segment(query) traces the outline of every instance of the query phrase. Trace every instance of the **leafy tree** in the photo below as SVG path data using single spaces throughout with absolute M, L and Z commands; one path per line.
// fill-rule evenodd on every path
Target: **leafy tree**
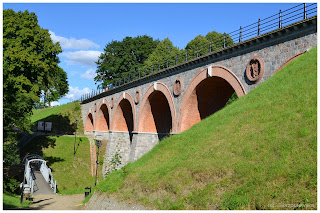
M 191 59 L 195 58 L 199 56 L 205 55 L 205 54 L 209 53 L 209 46 L 210 42 L 207 39 L 207 38 L 201 35 L 199 35 L 196 37 L 191 41 L 187 44 L 186 49 L 187 51 L 188 49 L 188 60 Z
M 58 54 L 62 52 L 59 43 L 53 43 L 50 37 L 49 31 L 40 27 L 35 13 L 23 12 L 16 12 L 10 9 L 3 11 L 3 125 L 3 137 L 4 141 L 3 148 L 4 167 L 10 167 L 14 162 L 18 162 L 17 149 L 17 133 L 13 130 L 30 131 L 30 117 L 34 103 L 39 101 L 39 98 L 41 89 L 47 89 L 52 91 L 50 100 L 56 100 L 68 91 L 68 85 L 66 73 L 58 66 L 59 61 Z
M 174 65 L 176 60 L 177 54 L 180 55 L 178 54 L 182 52 L 178 48 L 173 46 L 172 42 L 171 42 L 168 37 L 160 42 L 154 51 L 149 56 L 147 60 L 145 61 L 144 66 L 143 73 L 147 72 L 148 75 L 152 70 L 152 66 L 154 71 L 160 70 L 159 69 L 159 65 L 161 69 L 168 67 L 166 66 Z M 178 57 L 178 59 L 177 63 L 181 63 L 181 57 Z
M 226 34 L 215 32 L 217 31 L 211 31 L 213 32 L 209 32 L 205 37 L 210 43 L 211 40 L 211 51 L 214 51 L 223 48 L 224 36 L 225 34 L 226 38 L 226 46 L 229 46 L 235 43 L 233 42 L 232 38 L 228 35 L 230 34 Z
M 137 70 L 142 66 L 144 62 L 153 51 L 156 47 L 159 42 L 158 40 L 153 40 L 153 38 L 146 35 L 140 36 L 134 38 L 130 37 L 126 37 L 121 41 L 113 41 L 107 44 L 104 50 L 104 53 L 101 54 L 97 62 L 97 69 L 96 71 L 97 75 L 95 78 L 96 83 L 102 82 L 98 87 L 104 88 L 110 85 L 115 81 L 122 81 L 124 76 L 127 77 L 130 75 L 132 79 L 134 75 L 137 75 Z
M 59 67 L 58 68 L 52 78 L 52 85 L 48 86 L 44 86 L 43 91 L 47 91 L 45 92 L 44 93 L 44 104 L 47 103 L 51 106 L 51 102 L 58 100 L 61 97 L 65 94 L 68 93 L 69 88 L 68 87 L 67 75 L 65 71 Z

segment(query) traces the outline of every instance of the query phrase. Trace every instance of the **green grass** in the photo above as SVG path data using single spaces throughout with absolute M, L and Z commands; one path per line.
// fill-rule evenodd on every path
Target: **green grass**
M 91 169 L 90 162 L 91 164 L 90 151 L 90 146 L 88 138 L 84 137 L 77 137 L 76 148 L 76 154 L 73 158 L 75 137 L 63 136 L 58 137 L 56 136 L 39 136 L 34 139 L 24 148 L 22 156 L 29 153 L 32 154 L 37 154 L 42 155 L 53 172 L 53 177 L 57 180 L 58 190 L 58 194 L 75 194 L 84 193 L 86 190 L 83 188 L 90 186 L 94 186 L 95 181 L 95 177 L 91 177 Z
M 75 130 L 75 121 L 78 120 L 77 131 L 77 132 L 82 133 L 83 133 L 83 124 L 81 116 L 81 108 L 79 102 L 75 101 L 76 102 L 69 103 L 64 105 L 52 107 L 52 108 L 37 109 L 33 110 L 33 114 L 31 118 L 31 123 L 36 126 L 38 121 L 45 121 L 52 122 L 52 129 L 54 133 L 61 134 L 72 134 Z
M 317 49 L 314 48 L 289 64 L 271 78 L 262 83 L 248 94 L 184 132 L 163 140 L 147 154 L 135 162 L 127 165 L 123 169 L 112 174 L 98 184 L 97 189 L 102 192 L 114 193 L 119 199 L 129 200 L 158 209 L 317 209 Z
M 31 204 L 31 202 L 29 201 L 24 201 L 21 205 L 20 202 L 20 197 L 19 195 L 15 195 L 11 194 L 5 192 L 4 194 L 3 192 L 3 209 L 16 209 L 29 207 Z

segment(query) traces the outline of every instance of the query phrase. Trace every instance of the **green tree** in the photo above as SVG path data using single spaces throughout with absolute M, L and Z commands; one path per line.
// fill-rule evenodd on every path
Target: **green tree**
M 196 37 L 187 44 L 186 49 L 188 52 L 188 60 L 198 57 L 199 57 L 208 53 L 209 53 L 209 46 L 210 42 L 207 39 L 207 38 L 201 35 L 199 35 Z
M 215 32 L 217 31 L 211 31 L 213 32 L 209 32 L 205 37 L 210 43 L 211 40 L 211 51 L 216 51 L 214 50 L 222 49 L 223 47 L 224 40 L 224 36 L 225 34 L 226 46 L 229 46 L 235 43 L 233 41 L 229 34 L 224 33 L 226 34 Z
M 152 70 L 152 65 L 154 71 L 158 71 L 159 69 L 159 61 L 160 63 L 160 69 L 163 69 L 167 67 L 167 65 L 170 66 L 174 65 L 176 60 L 177 55 L 181 54 L 181 51 L 176 46 L 175 48 L 169 38 L 166 38 L 159 43 L 154 51 L 149 56 L 147 60 L 145 61 L 144 66 L 143 72 L 147 71 L 147 75 L 148 74 L 153 71 Z M 182 60 L 178 61 L 176 62 L 178 63 Z M 179 59 L 182 57 L 178 58 Z
M 59 67 L 58 68 L 52 77 L 52 84 L 48 86 L 44 86 L 43 90 L 44 92 L 45 90 L 43 100 L 44 98 L 44 104 L 47 103 L 48 103 L 49 106 L 51 106 L 51 102 L 58 100 L 61 97 L 67 93 L 68 93 L 69 89 L 68 84 L 66 71 L 65 73 L 64 70 Z
M 4 167 L 8 167 L 18 161 L 17 150 L 17 134 L 14 128 L 24 132 L 30 130 L 30 117 L 34 103 L 39 102 L 41 89 L 47 89 L 53 91 L 50 100 L 56 100 L 67 92 L 68 84 L 65 72 L 58 66 L 59 60 L 57 55 L 63 51 L 58 43 L 53 43 L 50 37 L 49 31 L 40 27 L 35 13 L 23 12 L 16 12 L 10 9 L 3 11 L 3 131 L 3 137 L 4 141 L 3 148 Z
M 125 76 L 127 79 L 129 74 L 132 80 L 133 75 L 137 75 L 138 68 L 142 66 L 144 62 L 153 51 L 156 47 L 159 42 L 158 40 L 153 40 L 153 38 L 146 35 L 143 36 L 138 36 L 134 38 L 130 37 L 126 37 L 121 41 L 113 41 L 107 44 L 104 50 L 104 53 L 101 54 L 97 62 L 97 69 L 96 71 L 97 75 L 95 78 L 96 83 L 101 82 L 101 84 L 97 87 L 103 88 L 107 87 L 115 81 L 122 81 Z

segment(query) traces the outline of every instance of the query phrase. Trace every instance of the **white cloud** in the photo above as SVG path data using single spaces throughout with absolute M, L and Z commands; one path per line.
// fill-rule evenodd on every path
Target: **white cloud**
M 96 73 L 94 69 L 88 69 L 85 73 L 80 76 L 82 78 L 90 80 L 94 80 L 94 78 L 96 75 Z
M 81 51 L 69 52 L 63 52 L 61 55 L 67 58 L 69 60 L 66 60 L 67 65 L 82 65 L 90 67 L 92 67 L 96 66 L 95 61 L 98 61 L 98 58 L 102 52 L 98 51 L 89 51 L 79 50 Z
M 87 87 L 83 89 L 79 89 L 78 87 L 72 88 L 74 87 L 69 86 L 69 91 L 67 95 L 65 96 L 64 97 L 64 98 L 72 100 L 76 100 L 80 99 L 81 96 L 90 92 L 91 90 L 88 88 Z
M 56 101 L 52 101 L 54 102 L 51 102 L 51 106 L 54 107 L 55 106 L 59 106 L 60 104 L 60 103 Z
M 91 41 L 87 39 L 78 39 L 78 40 L 74 38 L 67 38 L 60 36 L 55 35 L 55 33 L 51 31 L 48 32 L 51 34 L 51 39 L 52 39 L 54 43 L 59 42 L 60 42 L 62 49 L 84 49 L 95 48 L 99 48 L 100 46 L 92 41 Z

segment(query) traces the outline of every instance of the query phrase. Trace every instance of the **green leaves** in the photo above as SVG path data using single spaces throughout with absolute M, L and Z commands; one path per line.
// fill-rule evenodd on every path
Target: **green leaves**
M 17 142 L 16 134 L 13 130 L 13 127 L 17 128 L 23 132 L 30 130 L 30 116 L 32 112 L 32 108 L 35 102 L 39 102 L 39 98 L 41 90 L 50 91 L 50 101 L 56 100 L 69 91 L 68 90 L 67 74 L 58 66 L 59 60 L 57 55 L 63 51 L 58 43 L 54 44 L 50 37 L 49 31 L 40 27 L 35 13 L 23 12 L 16 12 L 10 9 L 3 11 L 3 99 L 4 143 L 4 149 L 9 151 L 4 151 L 4 159 L 7 167 L 14 163 L 16 156 L 16 152 L 12 149 L 16 148 Z
M 126 37 L 121 41 L 113 41 L 107 44 L 103 52 L 96 63 L 97 65 L 97 75 L 95 78 L 95 82 L 102 82 L 99 87 L 104 88 L 111 84 L 112 82 L 117 81 L 123 81 L 123 77 L 127 77 L 129 73 L 132 79 L 134 74 L 137 74 L 140 66 L 141 68 L 144 62 L 153 51 L 156 47 L 159 42 L 158 40 L 154 40 L 150 37 L 145 35 L 143 36 L 139 36 L 134 38 L 130 37 Z

